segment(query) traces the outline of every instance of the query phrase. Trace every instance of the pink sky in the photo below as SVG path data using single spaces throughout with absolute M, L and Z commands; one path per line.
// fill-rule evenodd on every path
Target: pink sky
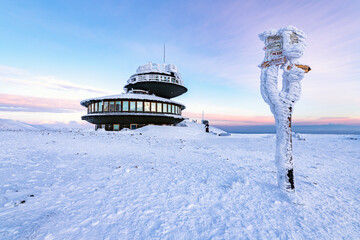
M 227 125 L 231 126 L 242 125 L 266 125 L 275 124 L 273 116 L 235 116 L 231 115 L 211 114 L 205 114 L 203 119 L 209 120 L 212 124 L 217 125 Z M 331 124 L 341 124 L 356 125 L 360 125 L 360 118 L 340 117 L 325 117 L 321 118 L 295 118 L 293 121 L 294 124 L 301 125 L 310 125 Z M 183 116 L 200 121 L 202 117 L 202 113 L 196 113 L 184 112 Z

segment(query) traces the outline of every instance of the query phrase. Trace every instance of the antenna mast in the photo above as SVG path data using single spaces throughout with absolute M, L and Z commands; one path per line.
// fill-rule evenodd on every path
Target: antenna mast
M 163 59 L 163 63 L 165 63 L 165 41 L 164 43 L 164 52 Z

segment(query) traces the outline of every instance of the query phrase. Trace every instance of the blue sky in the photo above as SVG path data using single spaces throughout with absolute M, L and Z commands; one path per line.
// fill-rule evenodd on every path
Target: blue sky
M 263 44 L 258 38 L 258 34 L 271 28 L 278 28 L 288 25 L 295 25 L 308 35 L 308 47 L 301 62 L 311 66 L 313 70 L 302 80 L 302 98 L 295 106 L 294 121 L 300 123 L 360 123 L 360 49 L 359 45 L 360 39 L 360 1 L 354 1 L 75 1 L 2 1 L 0 11 L 0 118 L 9 118 L 33 123 L 80 120 L 80 116 L 86 112 L 79 104 L 80 99 L 120 93 L 128 77 L 135 72 L 137 67 L 150 61 L 161 63 L 163 55 L 163 44 L 166 43 L 166 61 L 177 65 L 189 90 L 186 94 L 175 99 L 186 104 L 185 116 L 198 117 L 203 109 L 210 121 L 232 125 L 257 124 L 273 122 L 269 108 L 261 98 L 259 87 L 260 70 L 257 66 L 264 59 Z

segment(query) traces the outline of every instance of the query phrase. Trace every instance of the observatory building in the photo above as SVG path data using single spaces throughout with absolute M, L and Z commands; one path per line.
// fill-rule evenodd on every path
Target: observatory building
M 87 99 L 80 102 L 81 105 L 87 108 L 87 114 L 81 118 L 95 125 L 95 130 L 102 128 L 108 131 L 117 131 L 126 128 L 135 129 L 149 124 L 158 125 L 174 125 L 184 120 L 181 114 L 186 107 L 182 104 L 170 99 L 181 95 L 187 91 L 177 67 L 173 64 L 157 64 L 150 62 L 148 64 L 138 67 L 136 73 L 131 76 L 124 87 L 125 93 L 121 94 Z

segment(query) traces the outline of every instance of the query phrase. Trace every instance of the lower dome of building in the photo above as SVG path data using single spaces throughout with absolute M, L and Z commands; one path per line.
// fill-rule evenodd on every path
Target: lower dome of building
M 126 94 L 114 95 L 88 99 L 81 101 L 81 105 L 89 109 L 86 115 L 82 116 L 82 120 L 85 120 L 96 125 L 96 129 L 100 128 L 104 128 L 107 130 L 120 130 L 123 128 L 136 128 L 151 124 L 162 125 L 174 125 L 184 120 L 184 119 L 181 115 L 181 111 L 185 109 L 185 106 L 181 104 L 171 100 L 153 95 L 134 93 L 128 93 Z

